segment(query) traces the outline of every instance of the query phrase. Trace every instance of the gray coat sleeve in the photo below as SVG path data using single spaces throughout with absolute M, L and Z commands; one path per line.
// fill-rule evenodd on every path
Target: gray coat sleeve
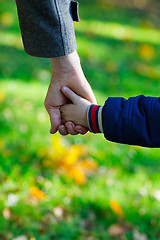
M 27 54 L 38 57 L 51 58 L 64 56 L 69 54 L 76 50 L 76 43 L 74 27 L 73 20 L 73 15 L 76 15 L 75 2 L 71 2 L 70 0 L 16 0 L 17 7 L 18 11 L 19 20 L 22 36 L 24 47 Z

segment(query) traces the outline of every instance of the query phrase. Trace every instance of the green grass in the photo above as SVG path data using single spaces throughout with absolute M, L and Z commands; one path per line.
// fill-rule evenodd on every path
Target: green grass
M 114 239 L 127 240 L 139 240 L 143 239 L 154 240 L 160 240 L 160 205 L 157 195 L 160 188 L 160 149 L 149 149 L 112 143 L 107 141 L 100 135 L 73 136 L 61 137 L 65 147 L 81 144 L 87 147 L 85 158 L 90 157 L 98 163 L 98 169 L 88 177 L 87 183 L 80 187 L 70 178 L 60 174 L 51 168 L 44 166 L 44 160 L 49 158 L 49 151 L 42 156 L 41 151 L 48 148 L 54 153 L 54 146 L 50 144 L 52 138 L 49 133 L 50 124 L 48 116 L 43 104 L 51 74 L 49 59 L 40 59 L 31 57 L 25 54 L 22 47 L 16 12 L 15 2 L 1 1 L 0 16 L 0 53 L 0 157 L 0 240 L 11 240 L 23 235 L 29 240 L 46 240 L 50 239 L 63 240 L 110 240 L 114 238 L 108 232 L 109 227 L 116 223 L 129 225 L 128 230 L 121 236 Z M 159 96 L 160 86 L 160 46 L 158 25 L 160 18 L 152 13 L 147 9 L 137 9 L 117 6 L 95 1 L 86 1 L 80 0 L 80 15 L 81 21 L 75 25 L 79 53 L 83 69 L 97 97 L 99 104 L 103 104 L 107 96 L 122 96 L 126 98 L 140 94 L 155 96 Z M 30 186 L 36 186 L 46 193 L 46 198 L 38 201 L 30 197 Z M 110 199 L 116 200 L 122 208 L 124 215 L 123 219 L 113 212 L 110 207 Z M 154 54 L 148 53 L 148 57 L 144 57 L 141 49 L 147 44 L 149 51 L 154 48 Z M 8 205 L 8 197 L 14 194 L 18 200 L 13 206 Z M 6 12 L 12 15 L 12 22 L 6 26 L 4 19 Z M 64 214 L 60 220 L 55 213 L 55 209 L 58 205 Z M 4 209 L 9 209 L 11 215 L 7 218 L 4 213 Z M 135 237 L 136 230 L 145 236 Z

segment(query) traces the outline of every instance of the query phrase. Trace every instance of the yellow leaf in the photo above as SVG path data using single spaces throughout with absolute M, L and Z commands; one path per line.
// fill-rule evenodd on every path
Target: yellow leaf
M 46 194 L 37 187 L 36 186 L 32 186 L 30 189 L 30 194 L 33 198 L 34 197 L 39 200 L 46 198 Z
M 108 234 L 112 237 L 119 237 L 125 234 L 126 230 L 120 225 L 118 224 L 114 224 L 110 226 L 108 230 Z
M 110 207 L 115 214 L 122 217 L 124 215 L 123 212 L 123 211 L 120 205 L 117 201 L 112 199 L 111 201 L 110 199 Z
M 78 163 L 78 166 L 87 171 L 94 170 L 98 169 L 97 168 L 97 164 L 94 160 L 90 159 L 86 159 L 81 161 Z
M 67 151 L 62 163 L 63 166 L 64 164 L 64 167 L 68 167 L 73 165 L 77 162 L 78 158 L 82 155 L 82 147 L 77 145 L 73 145 L 73 147 L 72 145 L 68 151 Z
M 52 148 L 50 152 L 49 153 L 50 157 L 53 157 L 54 159 L 58 159 L 64 156 L 64 155 L 66 151 L 66 149 L 63 144 L 62 139 L 60 136 L 61 135 L 56 134 L 52 137 L 51 144 Z
M 155 55 L 155 50 L 153 46 L 151 45 L 144 44 L 140 46 L 138 50 L 139 53 L 142 58 L 147 59 L 153 59 Z
M 86 183 L 86 177 L 83 171 L 80 169 L 76 167 L 72 167 L 68 172 L 68 173 L 70 176 L 71 177 L 74 179 L 77 184 L 82 185 Z
M 3 149 L 5 145 L 3 139 L 0 138 L 0 150 L 2 150 Z
M 5 98 L 5 95 L 3 91 L 1 89 L 0 92 L 0 102 L 3 102 Z
M 3 24 L 3 25 L 8 26 L 12 25 L 12 24 L 14 20 L 12 14 L 8 12 L 3 13 L 0 17 L 1 21 Z
M 160 78 L 160 72 L 158 68 L 149 66 L 144 64 L 139 64 L 135 66 L 135 68 L 138 73 L 139 74 L 143 76 L 145 76 L 151 78 L 153 80 L 158 80 L 159 82 Z

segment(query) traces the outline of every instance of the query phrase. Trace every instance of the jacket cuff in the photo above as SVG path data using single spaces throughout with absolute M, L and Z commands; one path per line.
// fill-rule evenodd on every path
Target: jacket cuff
M 103 106 L 95 105 L 93 104 L 88 108 L 87 117 L 89 129 L 92 133 L 103 133 L 102 118 L 102 112 Z
M 75 51 L 77 47 L 73 20 L 78 20 L 78 3 L 73 3 L 69 0 L 40 0 L 42 1 L 34 0 L 16 0 L 21 31 L 24 46 L 26 53 L 33 56 L 46 58 L 61 57 L 69 54 Z

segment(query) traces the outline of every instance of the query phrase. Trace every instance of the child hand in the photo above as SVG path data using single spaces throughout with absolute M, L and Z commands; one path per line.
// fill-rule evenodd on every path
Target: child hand
M 88 128 L 87 113 L 88 109 L 91 104 L 89 101 L 81 97 L 72 91 L 72 90 L 65 86 L 64 85 L 61 89 L 62 93 L 69 99 L 73 102 L 64 105 L 60 107 L 61 119 L 63 124 L 68 121 L 71 121 L 77 125 L 81 125 L 87 128 Z

